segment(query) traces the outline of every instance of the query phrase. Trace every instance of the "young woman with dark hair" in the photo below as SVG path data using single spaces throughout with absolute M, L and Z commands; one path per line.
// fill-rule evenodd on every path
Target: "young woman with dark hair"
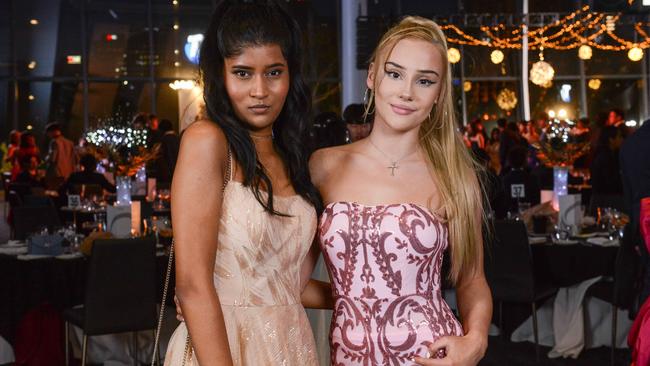
M 310 94 L 300 72 L 301 51 L 299 30 L 295 21 L 274 1 L 223 1 L 216 8 L 201 48 L 200 68 L 208 120 L 196 121 L 184 133 L 172 185 L 172 213 L 176 251 L 176 296 L 185 319 L 172 336 L 165 361 L 166 365 L 180 365 L 186 357 L 186 364 L 219 365 L 317 365 L 317 356 L 311 329 L 300 299 L 313 269 L 310 249 L 317 225 L 317 212 L 321 212 L 321 200 L 318 192 L 311 182 L 307 162 L 308 113 L 310 109 Z M 189 333 L 191 346 L 186 353 L 186 341 Z

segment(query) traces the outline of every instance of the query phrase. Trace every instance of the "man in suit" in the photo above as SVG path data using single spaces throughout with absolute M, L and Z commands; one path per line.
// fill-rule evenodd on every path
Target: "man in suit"
M 619 156 L 622 175 L 625 207 L 630 216 L 631 223 L 636 230 L 639 230 L 640 210 L 640 203 L 642 198 L 646 197 L 650 197 L 650 120 L 646 120 L 640 128 L 629 136 L 621 147 Z M 644 245 L 640 242 L 639 249 L 642 254 L 644 265 L 644 282 L 641 297 L 641 302 L 650 295 L 650 257 Z

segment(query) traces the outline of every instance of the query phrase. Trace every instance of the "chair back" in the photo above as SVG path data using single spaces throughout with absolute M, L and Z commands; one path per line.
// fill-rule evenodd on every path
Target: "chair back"
M 642 245 L 642 239 L 637 225 L 630 223 L 624 229 L 624 234 L 619 248 L 617 253 L 614 270 L 614 283 L 613 304 L 622 309 L 630 309 L 634 302 L 640 288 L 640 283 L 641 279 L 639 262 L 640 258 L 635 249 L 636 245 Z
M 17 240 L 24 240 L 31 233 L 39 231 L 42 227 L 52 228 L 57 226 L 61 226 L 61 221 L 56 208 L 52 205 L 34 206 L 28 206 L 24 205 L 22 206 L 13 207 L 13 212 L 14 238 Z
M 522 221 L 496 220 L 493 227 L 493 234 L 491 240 L 486 240 L 485 261 L 485 274 L 495 300 L 507 302 L 530 302 L 534 300 L 534 273 L 532 261 L 532 256 L 525 225 Z
M 157 276 L 156 265 L 155 242 L 151 236 L 133 239 L 114 239 L 96 240 L 93 244 L 89 265 L 86 285 L 84 327 L 85 333 L 89 335 L 115 333 L 153 329 L 156 325 L 156 295 L 157 291 L 156 282 Z

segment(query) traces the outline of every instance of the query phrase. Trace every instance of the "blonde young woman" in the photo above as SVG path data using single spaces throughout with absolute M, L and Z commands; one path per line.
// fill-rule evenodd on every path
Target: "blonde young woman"
M 476 365 L 486 352 L 488 328 L 492 311 L 491 295 L 484 276 L 481 231 L 483 213 L 481 191 L 475 170 L 476 166 L 463 143 L 454 116 L 450 69 L 444 35 L 434 22 L 418 17 L 406 17 L 383 36 L 371 60 L 367 82 L 370 108 L 374 108 L 374 127 L 369 137 L 351 144 L 317 151 L 310 160 L 311 177 L 323 197 L 325 209 L 320 219 L 318 236 L 330 277 L 335 304 L 330 333 L 331 365 L 466 365 Z M 442 260 L 446 248 L 451 254 L 451 278 L 456 286 L 461 323 L 457 320 L 441 296 Z

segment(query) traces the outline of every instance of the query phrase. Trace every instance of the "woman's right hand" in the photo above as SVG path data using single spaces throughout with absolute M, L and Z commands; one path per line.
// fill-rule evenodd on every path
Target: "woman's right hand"
M 174 297 L 174 301 L 176 308 L 176 319 L 181 322 L 184 322 L 185 320 L 183 316 L 181 307 L 177 296 L 175 294 Z

